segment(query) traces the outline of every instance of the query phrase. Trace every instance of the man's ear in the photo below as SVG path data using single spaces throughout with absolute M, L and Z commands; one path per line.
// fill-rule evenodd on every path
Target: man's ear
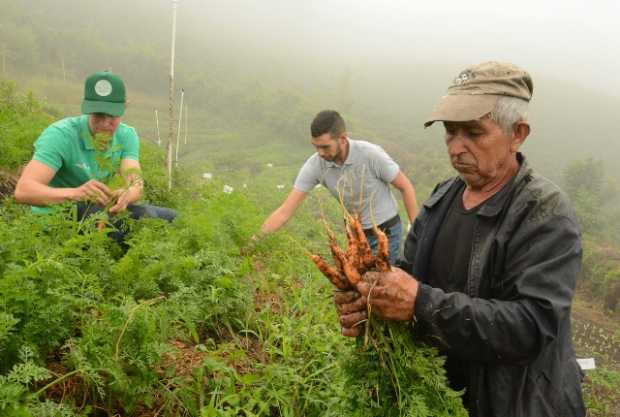
M 527 122 L 523 121 L 519 121 L 514 125 L 513 134 L 511 145 L 511 149 L 513 152 L 517 152 L 524 142 L 530 133 L 530 126 Z

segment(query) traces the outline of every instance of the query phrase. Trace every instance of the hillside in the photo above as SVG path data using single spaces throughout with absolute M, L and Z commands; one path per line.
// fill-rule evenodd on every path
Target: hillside
M 329 284 L 307 260 L 307 251 L 325 252 L 326 246 L 320 219 L 323 214 L 336 228 L 340 223 L 335 202 L 318 192 L 284 231 L 261 243 L 250 257 L 239 252 L 265 216 L 287 193 L 275 186 L 292 179 L 299 164 L 307 155 L 308 147 L 281 140 L 267 141 L 270 132 L 219 127 L 202 137 L 192 136 L 191 146 L 185 147 L 174 193 L 165 192 L 161 152 L 144 133 L 144 165 L 151 201 L 179 208 L 182 219 L 171 226 L 152 222 L 133 223 L 129 250 L 124 256 L 112 242 L 87 223 L 77 227 L 61 215 L 42 220 L 5 198 L 1 210 L 0 293 L 4 302 L 0 315 L 0 409 L 8 416 L 94 416 L 115 414 L 144 416 L 167 415 L 252 415 L 309 416 L 374 415 L 371 403 L 361 407 L 359 394 L 351 391 L 352 364 L 358 362 L 355 343 L 340 337 Z M 617 322 L 600 323 L 591 306 L 580 303 L 575 320 L 579 354 L 596 356 L 600 369 L 589 373 L 588 400 L 593 416 L 613 417 L 618 391 L 612 387 L 617 379 Z M 13 103 L 0 111 L 3 168 L 15 171 L 29 156 L 33 139 L 47 123 L 63 114 L 16 89 L 3 82 L 3 103 Z M 420 179 L 421 200 L 434 181 L 449 172 L 446 166 L 433 164 L 444 156 L 431 145 L 420 143 L 415 154 L 399 143 L 386 141 L 383 145 Z M 151 100 L 145 95 L 131 111 L 137 114 L 134 124 L 146 123 Z M 609 344 L 603 346 L 589 329 L 596 323 L 596 336 L 602 332 Z M 222 193 L 223 184 L 235 185 L 233 194 Z M 199 174 L 207 169 L 215 178 L 207 182 Z M 254 133 L 253 146 L 244 146 L 246 135 Z M 600 285 L 596 272 L 588 278 Z M 607 270 L 612 275 L 615 267 L 612 261 Z M 69 91 L 80 91 L 74 84 Z
M 246 191 L 222 192 L 223 181 L 200 182 L 189 177 L 171 193 L 164 190 L 161 150 L 144 142 L 142 158 L 149 202 L 177 207 L 180 218 L 171 225 L 153 221 L 132 222 L 128 249 L 126 253 L 95 226 L 97 218 L 75 224 L 69 209 L 41 218 L 8 198 L 3 200 L 0 210 L 0 299 L 0 411 L 3 416 L 221 416 L 225 415 L 296 416 L 386 415 L 386 409 L 395 414 L 394 402 L 373 397 L 364 387 L 370 380 L 378 390 L 387 381 L 380 368 L 375 379 L 360 378 L 360 367 L 377 362 L 371 350 L 341 336 L 332 302 L 332 287 L 307 260 L 308 251 L 325 253 L 323 229 L 316 214 L 319 205 L 311 202 L 300 215 L 291 234 L 284 232 L 263 241 L 250 256 L 240 253 L 264 217 L 255 202 L 280 199 L 258 183 Z M 42 127 L 51 118 L 34 99 L 4 84 L 0 115 L 3 149 L 17 151 L 4 167 L 15 169 L 23 162 L 37 133 L 15 140 L 11 133 L 25 125 Z M 434 350 L 421 346 L 414 351 L 421 376 L 410 393 L 401 395 L 439 416 L 462 415 L 459 396 L 447 389 L 440 360 Z M 336 205 L 327 205 L 321 210 L 329 221 L 338 226 Z
M 485 5 L 483 26 L 463 17 L 476 8 L 472 2 L 429 13 L 426 5 L 405 2 L 256 2 L 249 0 L 179 0 L 176 40 L 176 112 L 183 87 L 186 107 L 173 191 L 167 191 L 163 147 L 157 147 L 156 110 L 164 146 L 168 135 L 168 82 L 171 18 L 170 0 L 54 0 L 0 0 L 0 369 L 0 417 L 165 417 L 461 416 L 460 395 L 446 388 L 441 356 L 413 338 L 391 337 L 411 349 L 385 357 L 379 346 L 342 338 L 333 303 L 333 288 L 308 259 L 309 252 L 329 257 L 323 219 L 344 239 L 340 206 L 323 190 L 316 190 L 285 228 L 252 248 L 246 245 L 263 220 L 285 198 L 303 161 L 312 153 L 308 124 L 320 109 L 335 108 L 343 114 L 352 137 L 381 144 L 415 185 L 420 204 L 437 184 L 454 173 L 446 157 L 442 126 L 422 129 L 423 120 L 462 66 L 488 59 L 509 59 L 531 71 L 535 88 L 529 116 L 533 130 L 523 149 L 533 166 L 564 189 L 575 205 L 583 229 L 584 263 L 572 312 L 574 344 L 579 358 L 595 358 L 597 369 L 585 371 L 584 389 L 590 417 L 620 416 L 620 145 L 614 130 L 620 96 L 604 80 L 615 82 L 609 45 L 618 37 L 604 37 L 606 23 L 616 27 L 613 18 L 585 21 L 586 12 L 570 21 L 571 3 L 560 12 L 545 4 L 498 10 Z M 11 193 L 20 170 L 32 155 L 32 143 L 49 122 L 79 113 L 84 76 L 104 68 L 120 73 L 127 83 L 129 104 L 124 121 L 139 131 L 147 201 L 177 209 L 180 218 L 171 225 L 152 221 L 130 222 L 131 233 L 126 254 L 94 226 L 98 220 L 74 223 L 72 209 L 43 218 L 15 203 Z M 465 33 L 437 42 L 457 24 L 464 23 Z M 557 17 L 566 22 L 579 43 L 559 31 Z M 588 10 L 608 10 L 599 3 L 583 5 Z M 396 13 L 410 3 L 409 15 Z M 534 44 L 525 40 L 533 33 L 539 37 Z M 389 330 L 402 337 L 403 327 Z M 504 12 L 515 19 L 506 24 Z M 366 11 L 369 25 L 360 21 Z

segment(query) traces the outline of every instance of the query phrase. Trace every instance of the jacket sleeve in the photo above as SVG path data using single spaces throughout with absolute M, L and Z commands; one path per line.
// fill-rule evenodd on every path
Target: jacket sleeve
M 492 272 L 485 279 L 492 279 L 490 290 L 494 298 L 486 299 L 470 297 L 462 293 L 446 293 L 440 289 L 421 284 L 416 301 L 415 312 L 416 317 L 439 343 L 449 350 L 450 354 L 470 361 L 525 364 L 533 360 L 541 350 L 555 341 L 562 325 L 570 314 L 570 306 L 574 291 L 576 278 L 581 264 L 581 245 L 579 228 L 570 209 L 570 213 L 555 206 L 551 210 L 533 209 L 513 230 L 513 236 L 500 245 L 496 255 L 501 266 L 494 277 Z M 558 205 L 567 207 L 567 201 L 561 201 Z

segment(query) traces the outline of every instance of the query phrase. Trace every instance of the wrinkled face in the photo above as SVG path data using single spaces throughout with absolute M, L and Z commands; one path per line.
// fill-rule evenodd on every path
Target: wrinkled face
M 89 125 L 92 135 L 95 135 L 99 133 L 106 133 L 113 134 L 116 129 L 119 125 L 121 121 L 121 116 L 113 116 L 103 113 L 93 113 L 89 115 Z
M 443 122 L 446 131 L 445 136 L 448 152 L 452 165 L 466 183 L 472 188 L 477 189 L 501 180 L 516 162 L 515 154 L 522 142 L 513 135 L 507 135 L 496 122 L 487 117 L 479 120 L 464 122 Z
M 321 158 L 327 161 L 340 163 L 344 162 L 344 146 L 346 139 L 346 134 L 342 134 L 339 136 L 334 138 L 328 132 L 322 135 L 312 139 L 312 143 L 316 150 L 316 151 Z

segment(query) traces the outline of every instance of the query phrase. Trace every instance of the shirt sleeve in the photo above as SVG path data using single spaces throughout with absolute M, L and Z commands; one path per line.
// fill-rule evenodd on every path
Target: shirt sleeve
M 380 146 L 376 146 L 371 156 L 371 165 L 373 168 L 377 177 L 378 178 L 387 183 L 391 183 L 395 179 L 398 174 L 400 170 L 399 166 Z
M 298 190 L 306 193 L 310 191 L 320 182 L 320 178 L 321 172 L 317 155 L 313 154 L 304 164 L 300 170 L 294 184 L 294 188 Z
M 127 128 L 126 132 L 124 136 L 123 145 L 123 149 L 121 155 L 121 159 L 127 159 L 139 161 L 139 157 L 140 147 L 139 139 L 137 133 L 134 128 Z
M 44 130 L 37 140 L 34 143 L 34 154 L 32 159 L 40 162 L 57 171 L 63 166 L 63 150 L 65 143 L 62 130 L 55 126 L 51 126 Z

